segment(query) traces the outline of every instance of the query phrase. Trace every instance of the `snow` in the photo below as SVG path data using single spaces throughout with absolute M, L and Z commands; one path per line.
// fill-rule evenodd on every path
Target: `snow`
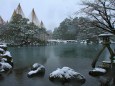
M 72 69 L 68 67 L 63 67 L 62 69 L 58 68 L 57 70 L 52 72 L 50 75 L 50 77 L 54 77 L 54 78 L 58 77 L 61 78 L 65 77 L 67 79 L 74 77 L 78 75 L 80 75 L 80 73 L 76 72 Z M 83 77 L 78 77 L 81 79 Z
M 44 66 L 38 63 L 34 63 L 32 67 L 35 68 L 36 68 L 40 67 L 45 68 Z
M 4 49 L 0 48 L 0 51 L 3 52 L 4 52 Z
M 39 70 L 40 72 L 42 68 L 46 68 L 44 66 L 37 63 L 33 63 L 35 64 L 31 67 L 36 68 L 38 68 L 36 70 L 32 70 L 27 74 L 30 76 L 39 72 Z
M 110 61 L 103 61 L 103 63 L 111 64 L 110 63 L 112 62 Z M 113 63 L 115 63 L 115 60 L 113 60 Z
M 12 57 L 9 51 L 5 51 L 5 53 L 1 56 L 7 56 Z
M 8 60 L 5 58 L 1 58 L 1 62 L 6 62 Z
M 40 67 L 35 70 L 31 70 L 28 74 L 28 75 L 32 75 L 35 74 L 40 71 L 42 67 Z
M 96 71 L 106 73 L 106 70 L 102 68 L 95 68 L 91 71 L 95 72 Z
M 106 36 L 113 36 L 113 34 L 108 33 L 106 34 L 102 34 L 98 35 L 101 37 Z
M 39 64 L 38 63 L 34 63 L 32 67 L 35 68 L 39 66 Z
M 5 44 L 0 44 L 0 47 L 7 47 L 7 45 Z
M 0 72 L 5 71 L 4 69 L 11 69 L 13 67 L 8 63 L 4 62 L 0 62 L 1 66 L 0 64 Z

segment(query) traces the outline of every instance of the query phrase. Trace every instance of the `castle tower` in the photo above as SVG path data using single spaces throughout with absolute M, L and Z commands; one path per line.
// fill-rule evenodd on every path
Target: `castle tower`
M 20 4 L 19 2 L 19 4 L 15 11 L 16 11 L 16 14 L 20 14 L 24 19 L 25 17 L 25 16 Z
M 1 16 L 0 17 L 0 25 L 6 24 L 5 23 L 5 21 L 3 20 Z
M 38 19 L 34 10 L 34 8 L 33 8 L 31 13 L 29 17 L 29 20 L 31 21 L 28 21 L 33 23 L 37 26 L 40 27 L 40 23 Z

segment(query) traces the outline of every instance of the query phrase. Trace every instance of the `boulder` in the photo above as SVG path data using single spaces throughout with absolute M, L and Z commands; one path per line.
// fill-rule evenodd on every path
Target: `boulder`
M 29 71 L 27 75 L 28 77 L 39 76 L 43 76 L 45 73 L 45 67 L 42 65 L 38 63 L 37 63 L 33 64 L 33 65 L 30 71 L 30 73 Z
M 79 73 L 74 71 L 74 70 L 68 67 L 64 67 L 61 69 L 59 68 L 51 73 L 50 72 L 49 79 L 50 81 L 55 82 L 59 82 L 64 84 L 67 83 L 75 82 L 78 83 L 83 83 L 81 84 L 85 83 L 85 77 Z
M 7 48 L 7 45 L 3 43 L 4 44 L 0 44 L 0 48 L 4 49 L 6 52 Z
M 89 71 L 89 75 L 94 76 L 92 77 L 104 76 L 102 75 L 106 74 L 107 70 L 106 72 L 106 69 L 102 68 L 94 68 L 94 69 Z
M 8 63 L 4 62 L 0 62 L 0 72 L 8 71 L 8 70 L 12 69 L 12 66 Z
M 9 51 L 5 51 L 1 54 L 0 55 L 2 58 L 3 59 L 1 60 L 6 59 L 5 62 L 9 63 L 12 67 L 13 65 L 13 59 Z M 1 50 L 2 50 L 2 49 L 1 48 Z

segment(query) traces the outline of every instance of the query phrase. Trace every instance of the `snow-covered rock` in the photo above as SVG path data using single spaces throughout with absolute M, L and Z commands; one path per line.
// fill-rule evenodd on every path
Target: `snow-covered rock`
M 7 62 L 7 59 L 6 58 L 2 58 L 1 57 L 0 62 Z
M 5 51 L 3 55 L 1 56 L 5 56 L 12 57 L 10 52 L 9 51 Z
M 5 44 L 0 44 L 0 47 L 7 47 L 7 45 Z
M 45 67 L 42 65 L 38 63 L 37 63 L 33 64 L 33 65 L 29 73 L 28 72 L 28 77 L 30 77 L 38 75 L 44 75 L 45 73 Z
M 89 75 L 94 76 L 92 77 L 101 76 L 105 74 L 106 74 L 107 70 L 106 72 L 106 69 L 100 68 L 94 68 L 94 69 L 89 71 Z
M 2 52 L 3 54 L 4 50 L 5 49 L 0 48 L 0 52 Z
M 0 72 L 6 71 L 12 69 L 12 66 L 8 63 L 4 62 L 0 62 Z
M 1 57 L 7 59 L 7 61 L 5 62 L 7 62 L 13 66 L 13 59 L 9 51 L 4 51 L 4 53 L 2 54 L 0 54 Z
M 66 83 L 74 81 L 80 83 L 85 83 L 85 80 L 84 75 L 83 77 L 80 73 L 76 72 L 72 69 L 68 67 L 64 67 L 61 69 L 59 68 L 51 73 L 50 74 L 49 79 L 53 82 L 57 82 Z
M 0 62 L 3 62 L 2 60 L 4 60 L 4 62 L 9 63 L 13 67 L 13 58 L 12 58 L 10 51 L 7 50 L 7 44 L 5 43 L 0 44 L 0 56 L 1 58 L 4 58 L 4 59 L 0 59 Z M 5 60 L 4 59 L 5 59 Z
M 7 46 L 4 42 L 3 44 L 0 44 L 0 48 L 5 49 L 3 50 L 7 50 Z

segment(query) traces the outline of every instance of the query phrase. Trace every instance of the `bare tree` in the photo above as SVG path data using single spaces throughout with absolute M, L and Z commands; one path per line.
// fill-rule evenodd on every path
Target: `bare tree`
M 81 11 L 90 17 L 93 21 L 92 23 L 97 27 L 109 32 L 114 34 L 115 36 L 115 0 L 89 0 L 87 1 L 83 1 L 83 5 L 85 6 Z

